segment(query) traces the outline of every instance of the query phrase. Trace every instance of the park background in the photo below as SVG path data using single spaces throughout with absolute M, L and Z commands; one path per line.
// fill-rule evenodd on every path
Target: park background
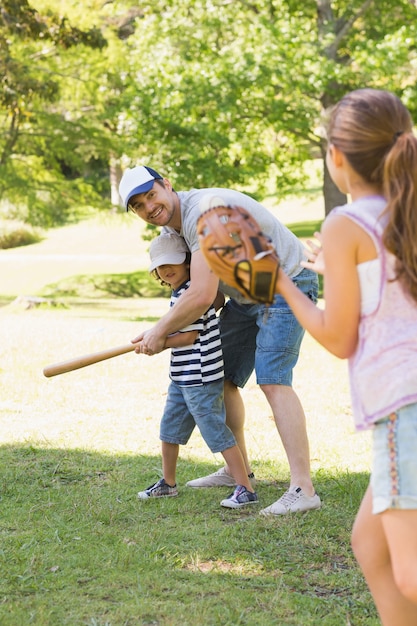
M 6 294 L 0 312 L 2 335 L 0 370 L 1 516 L 0 522 L 2 567 L 0 621 L 4 626 L 31 624 L 39 626 L 206 625 L 352 626 L 378 624 L 373 604 L 349 547 L 350 529 L 369 476 L 370 451 L 368 434 L 355 434 L 351 414 L 346 363 L 330 355 L 307 335 L 293 381 L 306 410 L 314 482 L 323 502 L 323 510 L 271 520 L 259 517 L 258 510 L 227 511 L 218 505 L 229 489 L 193 490 L 184 486 L 187 480 L 219 468 L 222 456 L 211 454 L 197 430 L 180 455 L 178 470 L 179 497 L 162 501 L 140 502 L 135 494 L 161 476 L 159 425 L 168 383 L 168 352 L 149 358 L 132 353 L 53 378 L 43 377 L 44 365 L 126 343 L 166 311 L 168 298 L 151 295 L 154 282 L 142 283 L 142 294 L 127 298 L 113 293 L 113 286 L 134 275 L 140 267 L 146 275 L 148 242 L 142 240 L 143 223 L 130 213 L 116 216 L 98 216 L 74 225 L 50 230 L 43 242 L 0 252 L 0 294 Z M 289 477 L 287 462 L 267 403 L 252 377 L 243 392 L 247 415 L 246 435 L 249 453 L 258 482 L 257 489 L 262 507 L 271 503 L 287 488 Z M 303 214 L 309 218 L 292 226 L 305 228 L 320 219 L 322 204 L 298 199 L 276 209 L 281 219 Z
M 378 621 L 371 598 L 351 552 L 348 536 L 370 474 L 369 435 L 353 432 L 346 365 L 306 337 L 293 382 L 306 409 L 314 483 L 324 503 L 321 511 L 271 520 L 259 518 L 256 511 L 224 511 L 218 506 L 224 490 L 193 490 L 184 487 L 187 480 L 217 468 L 222 460 L 210 454 L 197 431 L 182 452 L 178 470 L 180 497 L 160 502 L 138 502 L 136 492 L 155 481 L 161 471 L 158 429 L 167 386 L 168 353 L 146 359 L 130 354 L 48 380 L 41 373 L 45 365 L 128 342 L 139 330 L 151 326 L 166 309 L 167 297 L 147 275 L 147 249 L 154 232 L 121 208 L 117 188 L 122 170 L 138 163 L 147 163 L 172 180 L 176 188 L 230 186 L 252 194 L 303 239 L 310 236 L 336 204 L 346 200 L 330 181 L 325 163 L 326 139 L 322 123 L 332 106 L 348 91 L 365 86 L 393 90 L 416 116 L 416 2 L 409 0 L 142 0 L 2 0 L 0 15 L 0 329 L 0 481 L 1 580 L 0 623 L 5 626 L 118 626 L 145 625 L 376 626 Z M 243 393 L 247 412 L 247 440 L 262 506 L 271 503 L 286 489 L 289 477 L 287 463 L 268 406 L 252 377 Z

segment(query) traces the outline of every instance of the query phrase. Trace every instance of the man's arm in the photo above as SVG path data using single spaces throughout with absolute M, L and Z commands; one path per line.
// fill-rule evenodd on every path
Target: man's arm
M 190 269 L 190 286 L 178 299 L 173 307 L 164 315 L 160 319 L 154 327 L 137 336 L 132 343 L 141 341 L 147 351 L 152 354 L 160 352 L 164 347 L 167 336 L 176 332 L 190 324 L 203 315 L 214 301 L 217 294 L 219 281 L 215 274 L 211 272 L 200 250 L 192 253 Z
M 165 339 L 165 344 L 163 348 L 164 350 L 167 348 L 183 348 L 186 346 L 192 346 L 198 336 L 198 330 L 186 330 L 188 331 L 175 333 L 171 335 Z M 148 356 L 151 356 L 147 351 L 142 342 L 143 341 L 137 341 L 135 350 L 136 354 L 148 354 Z
M 165 343 L 165 348 L 175 348 L 189 346 L 193 344 L 196 340 L 198 336 L 198 331 L 196 330 L 194 331 L 178 332 L 174 334 L 167 337 Z
M 198 336 L 198 331 L 197 330 L 193 331 L 178 332 L 173 334 L 167 337 L 164 344 L 163 349 L 183 347 L 193 345 L 196 340 Z M 142 353 L 151 356 L 144 346 L 142 341 L 135 342 L 135 352 L 138 354 Z

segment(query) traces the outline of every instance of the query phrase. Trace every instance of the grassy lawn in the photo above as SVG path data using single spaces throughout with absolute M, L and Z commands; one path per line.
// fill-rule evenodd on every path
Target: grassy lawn
M 166 310 L 167 300 L 146 285 L 147 245 L 115 218 L 60 230 L 39 245 L 0 253 L 0 297 L 6 305 L 0 308 L 2 335 L 0 351 L 1 539 L 0 622 L 1 626 L 130 626 L 135 625 L 182 626 L 264 625 L 289 626 L 376 626 L 378 622 L 372 600 L 351 553 L 349 539 L 352 522 L 368 480 L 370 455 L 369 436 L 353 433 L 346 365 L 321 349 L 309 336 L 305 340 L 293 382 L 306 410 L 315 486 L 323 501 L 322 510 L 273 520 L 259 517 L 258 510 L 275 500 L 288 485 L 288 466 L 268 405 L 252 377 L 243 393 L 247 414 L 247 444 L 257 478 L 260 507 L 233 512 L 218 505 L 229 489 L 193 490 L 185 486 L 186 481 L 220 467 L 223 458 L 209 452 L 197 431 L 181 451 L 178 472 L 179 498 L 148 502 L 138 501 L 136 494 L 161 476 L 159 424 L 168 382 L 168 352 L 150 358 L 129 354 L 47 380 L 41 372 L 45 365 L 128 342 L 139 330 L 150 326 Z M 16 297 L 29 294 L 47 296 L 47 304 L 29 308 L 27 299 Z M 142 291 L 140 297 L 126 297 L 139 281 Z

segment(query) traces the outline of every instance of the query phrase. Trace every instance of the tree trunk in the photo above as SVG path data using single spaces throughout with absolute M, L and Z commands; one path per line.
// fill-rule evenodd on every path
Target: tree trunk
M 325 216 L 327 216 L 333 208 L 347 203 L 347 196 L 340 191 L 332 180 L 329 173 L 326 162 L 325 156 L 324 154 L 323 163 L 323 190 L 325 210 Z
M 121 178 L 121 169 L 117 159 L 110 155 L 109 168 L 109 177 L 110 181 L 111 201 L 112 209 L 115 213 L 118 208 L 122 205 L 118 190 L 118 186 Z

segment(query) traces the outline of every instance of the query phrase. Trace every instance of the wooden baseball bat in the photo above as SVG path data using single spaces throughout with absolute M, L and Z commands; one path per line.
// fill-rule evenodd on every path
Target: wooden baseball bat
M 104 350 L 99 352 L 93 353 L 78 357 L 75 357 L 66 361 L 46 366 L 43 370 L 44 376 L 51 377 L 91 365 L 107 359 L 133 351 L 136 346 L 131 343 L 125 345 Z

